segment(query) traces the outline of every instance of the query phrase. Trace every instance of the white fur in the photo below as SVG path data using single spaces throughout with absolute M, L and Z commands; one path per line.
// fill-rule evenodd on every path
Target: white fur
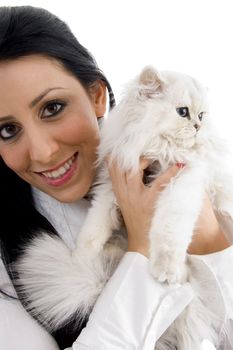
M 59 237 L 52 237 L 45 233 L 41 233 L 40 237 L 35 239 L 25 248 L 25 252 L 14 268 L 20 277 L 17 282 L 22 298 L 28 302 L 28 309 L 48 330 L 53 331 L 65 324 L 71 319 L 81 320 L 89 314 L 97 298 L 101 292 L 108 279 L 115 269 L 125 250 L 126 240 L 121 236 L 113 236 L 111 240 L 100 253 L 99 257 L 84 256 L 82 253 L 74 258 L 70 250 Z
M 113 246 L 105 264 L 106 242 L 110 239 L 113 230 L 119 229 L 121 223 L 119 219 L 118 209 L 108 173 L 103 164 L 106 156 L 117 162 L 123 170 L 137 171 L 139 164 L 139 158 L 143 156 L 159 163 L 161 168 L 159 173 L 163 172 L 167 167 L 177 162 L 183 162 L 187 164 L 164 190 L 157 205 L 149 234 L 151 239 L 150 254 L 150 263 L 151 273 L 161 281 L 166 281 L 170 283 L 186 281 L 189 277 L 186 261 L 186 253 L 202 204 L 204 193 L 208 192 L 216 211 L 233 217 L 233 181 L 223 162 L 224 149 L 213 128 L 209 119 L 205 91 L 198 82 L 186 75 L 170 72 L 157 72 L 151 67 L 146 67 L 139 76 L 128 85 L 124 96 L 119 104 L 110 114 L 105 123 L 101 132 L 101 142 L 99 148 L 99 164 L 102 168 L 98 180 L 101 184 L 94 189 L 94 199 L 81 232 L 79 233 L 76 248 L 72 253 L 57 239 L 44 235 L 33 244 L 29 246 L 17 267 L 20 275 L 20 281 L 28 294 L 29 307 L 55 328 L 78 310 L 84 314 L 88 313 L 123 253 L 122 249 Z M 197 298 L 175 322 L 156 345 L 156 349 L 162 348 L 171 341 L 181 350 L 199 349 L 202 336 L 206 334 L 215 341 L 218 322 L 202 302 L 201 296 Z M 176 108 L 189 106 L 190 118 L 184 118 L 177 114 Z M 205 112 L 201 122 L 198 117 L 199 112 Z M 197 132 L 195 125 L 201 128 Z
M 201 208 L 205 191 L 209 192 L 215 209 L 229 213 L 233 216 L 233 200 L 232 177 L 228 175 L 222 159 L 223 148 L 222 143 L 216 135 L 209 119 L 208 110 L 204 88 L 196 81 L 187 75 L 170 72 L 157 73 L 152 67 L 146 67 L 141 73 L 127 88 L 126 93 L 119 105 L 113 110 L 102 129 L 101 142 L 99 148 L 99 164 L 102 164 L 106 156 L 118 162 L 120 167 L 125 170 L 136 171 L 139 165 L 139 158 L 143 156 L 150 159 L 159 161 L 162 173 L 169 165 L 179 162 L 183 162 L 187 165 L 174 180 L 162 193 L 152 223 L 150 231 L 151 244 L 150 253 L 150 262 L 152 274 L 161 281 L 176 282 L 181 282 L 187 279 L 187 269 L 184 263 L 188 246 L 192 238 L 192 233 Z M 85 249 L 96 256 L 110 236 L 113 229 L 117 229 L 119 225 L 116 220 L 111 220 L 111 213 L 117 210 L 114 196 L 106 169 L 103 169 L 98 179 L 102 179 L 103 185 L 95 191 L 95 198 L 93 206 L 88 214 L 88 218 L 78 237 L 76 254 Z M 190 118 L 183 118 L 178 115 L 176 107 L 189 107 Z M 198 120 L 198 116 L 199 112 L 204 112 L 203 121 Z M 199 131 L 193 126 L 197 124 L 201 127 Z

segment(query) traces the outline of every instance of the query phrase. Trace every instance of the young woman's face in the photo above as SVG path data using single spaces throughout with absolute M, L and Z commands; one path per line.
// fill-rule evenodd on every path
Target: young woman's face
M 78 80 L 63 68 L 57 61 L 38 55 L 34 55 L 15 60 L 0 62 L 0 155 L 8 166 L 19 176 L 30 184 L 47 193 L 62 202 L 72 202 L 84 196 L 87 192 L 93 180 L 94 174 L 93 164 L 96 158 L 96 150 L 99 140 L 99 132 L 97 118 L 102 116 L 105 111 L 106 99 L 104 86 L 100 84 L 87 93 Z

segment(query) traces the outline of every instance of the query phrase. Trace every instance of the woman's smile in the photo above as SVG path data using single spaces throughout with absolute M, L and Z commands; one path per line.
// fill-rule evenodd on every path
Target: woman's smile
M 75 153 L 75 154 L 61 165 L 49 170 L 37 173 L 41 176 L 41 177 L 43 181 L 49 185 L 56 186 L 61 186 L 67 183 L 73 176 L 77 170 L 78 166 L 78 152 Z

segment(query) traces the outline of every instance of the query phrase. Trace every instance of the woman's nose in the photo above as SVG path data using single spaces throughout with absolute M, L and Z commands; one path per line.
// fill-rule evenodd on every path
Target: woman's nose
M 59 148 L 59 146 L 57 142 L 51 135 L 47 135 L 47 133 L 40 133 L 42 132 L 31 135 L 30 135 L 28 144 L 30 157 L 31 160 L 36 162 L 45 164 L 50 162 L 54 157 L 54 155 L 58 152 Z

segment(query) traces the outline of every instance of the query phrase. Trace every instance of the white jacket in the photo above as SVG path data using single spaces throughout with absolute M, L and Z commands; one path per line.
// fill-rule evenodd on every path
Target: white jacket
M 190 263 L 194 266 L 194 285 L 187 284 L 180 286 L 170 286 L 158 283 L 150 276 L 148 269 L 148 260 L 143 255 L 136 253 L 126 253 L 111 279 L 107 283 L 92 312 L 88 323 L 70 350 L 153 350 L 155 342 L 191 301 L 195 294 L 195 288 L 201 288 L 207 304 L 222 320 L 222 327 L 219 331 L 219 343 L 218 350 L 229 350 L 233 349 L 233 246 L 223 251 L 203 256 L 189 256 Z M 58 347 L 53 339 L 23 308 L 19 302 L 0 296 L 0 350 L 58 350 Z M 52 223 L 70 247 L 74 245 L 75 237 L 84 219 L 89 203 L 83 200 L 73 204 L 62 204 L 46 195 L 39 192 L 35 192 L 38 208 Z M 13 295 L 14 291 L 0 259 L 0 288 Z M 215 349 L 207 342 L 203 341 L 203 349 Z M 224 230 L 233 230 L 233 222 L 229 222 Z

